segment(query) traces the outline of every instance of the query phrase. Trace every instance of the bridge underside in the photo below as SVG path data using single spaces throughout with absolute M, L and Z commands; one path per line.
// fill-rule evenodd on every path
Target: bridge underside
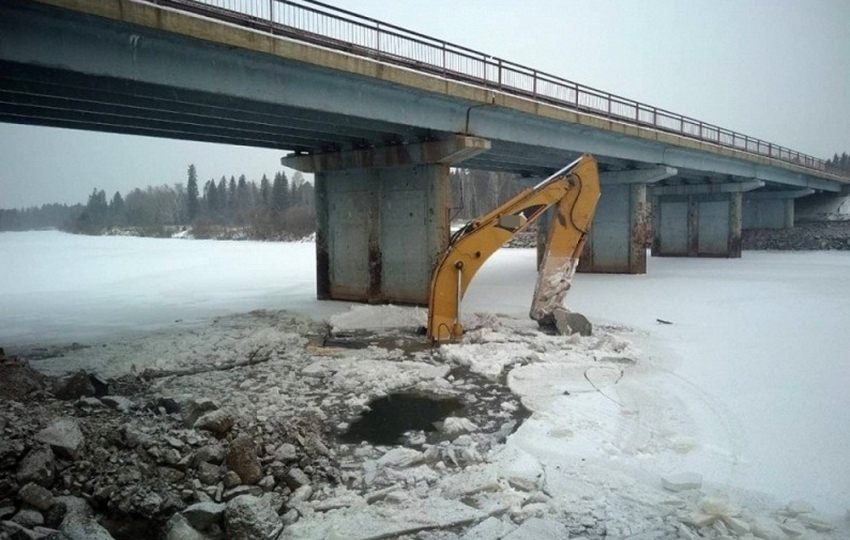
M 446 212 L 446 173 L 450 165 L 540 177 L 548 175 L 584 153 L 593 153 L 601 165 L 603 194 L 583 270 L 640 273 L 646 272 L 647 198 L 653 199 L 659 254 L 739 256 L 741 191 L 733 187 L 757 181 L 774 191 L 810 189 L 838 193 L 841 183 L 794 167 L 658 132 L 529 102 L 505 99 L 491 90 L 421 75 L 366 59 L 304 45 L 145 4 L 119 0 L 98 0 L 69 7 L 104 11 L 104 17 L 35 2 L 0 1 L 0 121 L 289 150 L 310 155 L 411 148 L 436 142 L 452 141 L 459 134 L 489 140 L 489 149 L 458 161 L 415 160 L 386 167 L 317 170 L 319 294 L 331 297 L 419 302 L 435 257 L 449 235 L 441 217 Z M 744 208 L 756 208 L 774 224 L 780 203 L 743 200 Z M 422 253 L 407 249 L 410 261 L 403 263 L 398 246 L 414 244 Z M 417 285 L 392 282 L 391 269 Z M 646 177 L 659 168 L 676 172 L 662 178 Z M 697 186 L 693 192 L 679 193 L 680 186 Z M 366 227 L 355 240 L 355 223 Z M 687 238 L 685 250 L 680 244 L 683 229 Z M 401 223 L 397 233 L 387 223 Z M 348 275 L 362 276 L 346 284 Z M 411 221 L 398 221 L 406 212 Z

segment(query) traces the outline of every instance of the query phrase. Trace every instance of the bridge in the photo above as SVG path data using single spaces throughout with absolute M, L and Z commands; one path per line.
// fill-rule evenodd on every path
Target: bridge
M 846 173 L 830 168 L 824 160 L 664 109 L 617 96 L 530 68 L 311 0 L 6 0 L 0 4 L 0 121 L 272 148 L 293 152 L 282 160 L 286 166 L 316 174 L 318 293 L 321 298 L 425 303 L 430 271 L 448 241 L 450 201 L 449 168 L 455 166 L 517 173 L 530 178 L 544 177 L 586 151 L 599 159 L 603 192 L 582 271 L 642 273 L 646 271 L 646 242 L 651 221 L 653 255 L 739 257 L 742 221 L 761 227 L 793 226 L 794 199 L 817 193 L 840 193 L 850 182 Z

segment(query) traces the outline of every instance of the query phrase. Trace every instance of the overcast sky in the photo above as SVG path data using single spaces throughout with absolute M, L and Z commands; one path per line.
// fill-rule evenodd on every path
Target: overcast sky
M 690 116 L 820 157 L 831 157 L 834 152 L 850 151 L 850 1 L 838 0 L 432 0 L 324 0 L 329 3 L 607 91 Z M 243 174 L 255 180 L 280 170 L 279 159 L 285 152 L 7 124 L 0 123 L 0 209 L 56 202 L 69 203 L 84 202 L 93 188 L 124 194 L 135 187 L 185 182 L 188 164 L 196 164 L 200 180 Z

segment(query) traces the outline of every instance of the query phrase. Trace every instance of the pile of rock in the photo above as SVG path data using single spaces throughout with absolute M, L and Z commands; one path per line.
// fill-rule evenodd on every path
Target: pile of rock
M 321 435 L 320 426 L 304 420 L 272 419 L 262 425 L 236 416 L 209 399 L 186 396 L 110 396 L 107 383 L 80 371 L 61 379 L 41 378 L 26 395 L 0 402 L 0 538 L 133 538 L 163 535 L 170 539 L 199 538 L 271 538 L 283 528 L 286 501 L 293 493 L 309 491 L 316 482 L 337 482 L 343 477 Z M 17 360 L 11 368 L 21 372 L 26 364 Z M 289 513 L 285 519 L 295 521 L 298 513 Z
M 789 250 L 793 251 L 812 250 L 850 250 L 850 221 L 833 221 L 829 222 L 819 222 L 799 223 L 792 229 L 766 229 L 744 230 L 742 234 L 742 247 L 746 250 Z

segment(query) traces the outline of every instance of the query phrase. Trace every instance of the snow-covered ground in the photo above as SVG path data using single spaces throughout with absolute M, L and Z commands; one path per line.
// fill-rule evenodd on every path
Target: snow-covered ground
M 545 472 L 547 496 L 580 508 L 584 497 L 614 499 L 626 490 L 657 510 L 665 498 L 644 492 L 640 486 L 658 486 L 662 476 L 678 472 L 699 472 L 715 502 L 729 496 L 733 503 L 770 512 L 793 500 L 804 499 L 844 527 L 850 500 L 850 396 L 845 388 L 850 379 L 850 316 L 850 253 L 745 253 L 741 260 L 651 259 L 647 276 L 578 275 L 567 301 L 570 307 L 587 315 L 599 330 L 593 338 L 558 338 L 538 335 L 526 317 L 534 283 L 534 251 L 504 249 L 489 262 L 469 290 L 462 310 L 471 330 L 464 343 L 442 348 L 445 359 L 492 377 L 506 374 L 509 386 L 534 413 L 493 460 L 519 483 Z M 284 309 L 344 324 L 352 318 L 350 304 L 315 301 L 313 245 L 72 236 L 54 232 L 0 233 L 0 307 L 0 345 L 12 351 L 21 344 L 105 341 L 114 337 L 251 309 Z M 415 321 L 422 313 L 394 307 L 361 312 L 371 322 Z M 476 482 L 475 469 L 459 481 Z

